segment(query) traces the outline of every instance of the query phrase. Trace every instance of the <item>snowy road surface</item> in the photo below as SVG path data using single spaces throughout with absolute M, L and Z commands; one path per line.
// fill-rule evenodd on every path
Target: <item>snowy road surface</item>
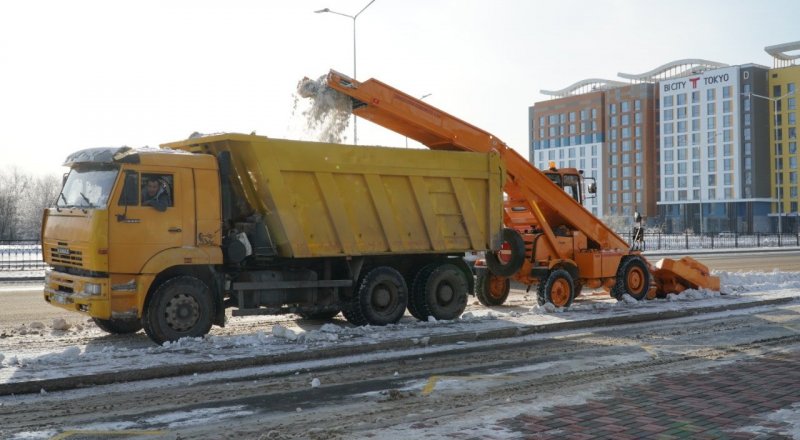
M 709 374 L 707 380 L 720 377 L 744 362 L 800 355 L 800 304 L 795 303 L 660 321 L 488 341 L 452 344 L 370 356 L 366 355 L 166 379 L 134 382 L 67 391 L 0 398 L 0 425 L 4 438 L 19 439 L 58 438 L 100 438 L 128 433 L 125 438 L 156 439 L 250 438 L 255 439 L 337 439 L 368 438 L 391 439 L 441 438 L 531 439 L 539 431 L 523 422 L 534 416 L 546 418 L 559 408 L 603 401 L 636 385 L 646 390 L 652 381 L 672 378 L 679 382 L 684 375 Z M 798 405 L 746 416 L 721 430 L 723 437 L 743 429 L 767 434 L 764 438 L 791 438 L 800 426 Z
M 603 295 L 585 294 L 567 311 L 531 306 L 536 300 L 517 290 L 506 305 L 489 310 L 473 302 L 462 319 L 450 322 L 418 322 L 407 316 L 398 326 L 353 328 L 340 319 L 327 323 L 298 320 L 294 316 L 234 318 L 225 329 L 214 328 L 210 336 L 156 347 L 142 333 L 132 336 L 106 336 L 79 314 L 65 314 L 53 306 L 45 308 L 66 319 L 67 327 L 43 317 L 33 320 L 30 308 L 9 323 L 7 306 L 0 315 L 0 391 L 3 387 L 70 382 L 64 389 L 76 388 L 77 382 L 112 384 L 68 391 L 36 387 L 37 395 L 0 396 L 0 438 L 68 438 L 74 430 L 137 433 L 143 438 L 198 438 L 240 434 L 245 438 L 309 438 L 309 424 L 322 429 L 317 438 L 367 436 L 373 430 L 384 431 L 375 438 L 403 438 L 405 417 L 423 416 L 436 422 L 410 437 L 445 436 L 431 426 L 462 429 L 472 411 L 488 412 L 487 425 L 494 431 L 499 414 L 482 408 L 476 394 L 487 393 L 487 404 L 509 398 L 515 409 L 520 403 L 538 408 L 582 396 L 585 391 L 616 385 L 620 375 L 607 372 L 611 365 L 627 379 L 645 380 L 660 370 L 661 351 L 704 350 L 716 354 L 724 346 L 741 347 L 714 359 L 737 360 L 742 351 L 774 350 L 769 341 L 777 334 L 785 347 L 794 347 L 800 328 L 795 317 L 799 315 L 800 272 L 720 272 L 724 294 L 692 291 L 663 300 L 619 303 Z M 717 307 L 743 307 L 758 301 L 774 301 L 769 307 L 740 309 L 677 320 L 604 327 L 603 320 L 684 315 Z M 694 353 L 687 357 L 698 361 L 677 360 L 666 368 L 708 368 L 706 356 Z M 447 399 L 428 408 L 433 390 L 444 391 L 466 389 L 466 394 L 456 394 L 447 410 Z M 697 326 L 698 340 L 678 342 L 682 326 Z M 574 367 L 587 368 L 588 382 L 570 372 L 568 379 L 558 375 Z M 10 304 L 9 295 L 24 296 L 18 287 L 0 287 L 0 296 Z M 324 424 L 311 423 L 310 407 L 320 411 Z M 614 334 L 640 331 L 650 336 L 609 338 Z M 774 259 L 751 257 L 753 265 L 774 264 Z M 591 347 L 607 351 L 578 352 L 567 347 Z M 556 384 L 551 388 L 534 385 L 544 377 Z M 33 285 L 26 294 L 38 302 L 41 296 Z M 729 341 L 719 341 L 707 334 L 729 336 Z M 488 432 L 474 432 L 474 438 L 488 438 Z M 557 331 L 577 327 L 591 323 L 585 330 Z M 378 415 L 359 419 L 359 411 Z M 517 399 L 511 391 L 528 390 Z M 242 429 L 228 431 L 230 421 Z M 604 334 L 600 343 L 590 335 Z M 464 425 L 447 424 L 450 418 Z M 505 339 L 483 341 L 497 335 Z M 493 363 L 508 356 L 508 362 Z

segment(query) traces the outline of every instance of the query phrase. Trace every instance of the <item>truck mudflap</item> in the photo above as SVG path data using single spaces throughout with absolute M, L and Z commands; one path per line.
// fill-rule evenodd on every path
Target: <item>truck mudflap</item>
M 663 298 L 670 293 L 680 293 L 688 289 L 704 289 L 720 291 L 720 281 L 719 277 L 711 275 L 708 267 L 694 259 L 688 256 L 680 259 L 681 260 L 665 259 L 659 260 L 651 269 L 656 287 L 655 296 Z

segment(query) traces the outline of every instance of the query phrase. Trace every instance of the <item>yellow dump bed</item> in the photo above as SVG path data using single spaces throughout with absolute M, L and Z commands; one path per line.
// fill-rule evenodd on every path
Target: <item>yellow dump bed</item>
M 497 153 L 453 152 L 345 145 L 275 139 L 255 135 L 221 134 L 167 144 L 162 147 L 216 155 L 223 151 L 231 151 L 233 169 L 240 185 L 234 189 L 238 199 L 263 217 L 279 256 L 295 258 L 403 253 L 451 253 L 499 248 L 502 227 L 504 170 Z

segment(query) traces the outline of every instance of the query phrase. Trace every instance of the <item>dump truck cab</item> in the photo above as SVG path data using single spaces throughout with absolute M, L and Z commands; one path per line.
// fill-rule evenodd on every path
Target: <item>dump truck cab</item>
M 42 228 L 43 258 L 52 268 L 46 275 L 44 297 L 49 303 L 70 310 L 86 313 L 101 327 L 114 333 L 125 333 L 142 327 L 139 321 L 149 290 L 158 276 L 177 271 L 198 272 L 199 265 L 221 264 L 220 239 L 220 214 L 217 165 L 213 157 L 153 149 L 137 150 L 123 147 L 87 149 L 71 154 L 65 163 L 70 169 L 56 203 L 45 212 Z M 206 202 L 198 202 L 197 195 L 202 194 Z

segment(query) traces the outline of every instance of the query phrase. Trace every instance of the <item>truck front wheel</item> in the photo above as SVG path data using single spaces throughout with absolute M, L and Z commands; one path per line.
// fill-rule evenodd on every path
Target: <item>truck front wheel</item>
M 146 308 L 142 321 L 146 333 L 156 344 L 162 344 L 167 341 L 175 341 L 183 337 L 202 337 L 210 331 L 212 320 L 212 304 L 210 291 L 206 284 L 194 277 L 188 276 L 180 276 L 166 281 L 156 289 Z
M 111 319 L 107 320 L 105 319 L 93 318 L 94 323 L 102 330 L 110 334 L 128 334 L 135 333 L 142 329 L 142 322 L 138 319 Z

